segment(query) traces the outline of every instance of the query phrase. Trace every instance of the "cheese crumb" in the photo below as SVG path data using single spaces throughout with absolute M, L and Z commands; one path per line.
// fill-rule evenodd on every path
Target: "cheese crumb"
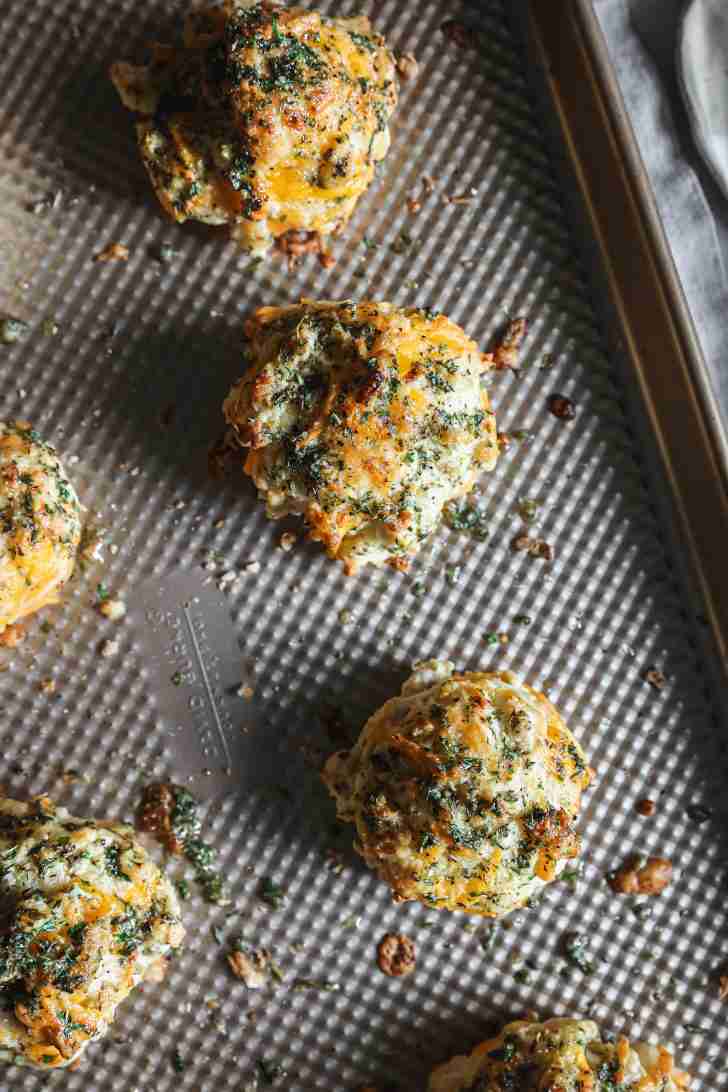
M 112 621 L 116 622 L 122 619 L 127 613 L 127 608 L 125 602 L 120 599 L 112 599 L 104 600 L 99 606 L 99 611 L 107 618 Z
M 109 658 L 119 653 L 120 644 L 118 640 L 105 640 L 100 647 L 100 655 L 104 658 Z
M 281 549 L 286 552 L 291 551 L 297 540 L 297 535 L 292 532 L 286 532 L 281 535 L 279 544 Z

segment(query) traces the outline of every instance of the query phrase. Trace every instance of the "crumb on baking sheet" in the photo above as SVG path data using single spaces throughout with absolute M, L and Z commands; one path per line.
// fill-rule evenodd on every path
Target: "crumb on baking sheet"
M 661 691 L 665 687 L 667 680 L 663 672 L 655 667 L 650 667 L 643 672 L 642 679 L 656 690 Z
M 27 631 L 25 627 L 20 623 L 15 623 L 6 627 L 0 635 L 0 648 L 13 649 L 17 647 L 26 639 Z
M 523 533 L 516 536 L 511 542 L 511 549 L 515 552 L 525 552 L 530 556 L 550 562 L 554 559 L 555 554 L 554 547 L 541 538 L 534 538 Z
M 323 268 L 328 269 L 336 265 L 336 258 L 327 251 L 321 234 L 317 231 L 291 230 L 277 237 L 274 244 L 274 251 L 286 257 L 289 271 L 293 271 L 302 257 L 307 254 L 316 254 Z
M 402 977 L 408 975 L 414 971 L 416 964 L 416 950 L 413 941 L 404 934 L 387 933 L 381 939 L 377 948 L 377 964 L 382 972 L 391 977 Z
M 576 416 L 576 407 L 571 399 L 561 394 L 554 394 L 548 397 L 548 406 L 550 413 L 558 419 L 567 420 L 574 420 Z
M 473 34 L 464 23 L 458 20 L 447 20 L 441 24 L 440 29 L 447 40 L 459 48 L 465 49 L 470 48 L 473 44 Z
M 245 984 L 248 989 L 261 989 L 269 980 L 269 974 L 270 954 L 264 949 L 255 949 L 244 945 L 241 939 L 237 938 L 231 942 L 231 949 L 225 956 L 226 961 L 233 975 Z
M 285 532 L 280 536 L 279 545 L 280 549 L 286 552 L 290 552 L 293 548 L 297 540 L 297 535 L 291 531 Z
M 490 352 L 482 354 L 484 361 L 491 367 L 498 371 L 507 370 L 517 370 L 519 366 L 519 352 L 527 330 L 527 319 L 522 316 L 510 320 L 498 345 Z
M 115 639 L 107 639 L 102 642 L 99 648 L 99 653 L 102 658 L 110 658 L 118 654 L 120 647 L 119 641 Z
M 654 815 L 656 811 L 656 806 L 655 801 L 649 798 L 642 798 L 636 803 L 635 808 L 638 814 L 644 817 L 650 817 Z
M 22 340 L 28 335 L 30 328 L 28 323 L 23 320 L 10 316 L 0 317 L 0 343 L 4 345 L 12 345 Z
M 199 801 L 185 788 L 170 782 L 153 782 L 144 787 L 136 818 L 137 829 L 152 834 L 169 853 L 185 857 L 193 867 L 196 880 L 207 902 L 224 906 L 230 903 L 225 894 L 223 878 L 214 866 L 216 850 L 200 838 L 202 826 Z
M 128 262 L 129 256 L 129 249 L 125 245 L 118 242 L 112 242 L 101 251 L 94 256 L 94 261 L 104 263 L 120 261 Z
M 119 598 L 110 597 L 105 599 L 99 603 L 98 608 L 100 613 L 109 620 L 115 622 L 119 621 L 127 614 L 127 609 L 125 601 Z
M 415 56 L 412 52 L 406 52 L 397 56 L 396 63 L 396 69 L 402 80 L 407 81 L 416 79 L 419 71 L 419 64 Z
M 672 862 L 664 858 L 652 857 L 646 859 L 636 858 L 630 859 L 615 872 L 608 877 L 608 881 L 613 891 L 618 894 L 641 895 L 658 895 L 672 882 L 673 872 Z

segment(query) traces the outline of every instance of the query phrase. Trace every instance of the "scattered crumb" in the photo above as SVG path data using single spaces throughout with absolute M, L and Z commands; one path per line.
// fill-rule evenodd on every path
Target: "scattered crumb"
M 275 250 L 287 258 L 289 271 L 294 270 L 302 256 L 309 253 L 317 254 L 320 262 L 326 269 L 336 264 L 336 259 L 327 252 L 322 238 L 319 232 L 315 231 L 291 230 L 277 237 L 275 244 Z
M 243 982 L 250 989 L 258 989 L 264 986 L 268 980 L 268 966 L 270 962 L 270 955 L 263 949 L 252 949 L 247 952 L 236 946 L 225 957 L 229 967 L 235 977 Z
M 462 193 L 464 194 L 450 195 L 446 195 L 444 199 L 446 204 L 455 205 L 468 205 L 472 203 L 476 195 L 475 193 Z
M 414 943 L 404 934 L 387 933 L 382 938 L 377 948 L 377 962 L 380 970 L 385 974 L 392 977 L 400 977 L 408 975 L 414 971 L 416 963 L 416 951 Z
M 728 973 L 720 975 L 718 982 L 718 997 L 720 1001 L 724 1001 L 728 999 Z
M 243 698 L 246 700 L 250 700 L 254 695 L 254 690 L 248 685 L 242 685 L 238 687 L 236 692 L 238 696 Z
M 170 403 L 160 412 L 159 417 L 160 425 L 164 428 L 169 428 L 173 421 L 176 411 L 176 406 L 174 403 Z
M 520 347 L 527 330 L 527 321 L 525 317 L 519 317 L 509 322 L 501 341 L 492 352 L 483 354 L 484 362 L 497 370 L 517 370 L 519 365 L 519 353 Z
M 609 885 L 616 894 L 655 895 L 659 894 L 671 883 L 673 876 L 673 870 L 671 862 L 667 859 L 655 857 L 650 857 L 644 860 L 634 857 L 609 877 Z
M 565 396 L 558 394 L 554 394 L 549 397 L 548 402 L 549 411 L 556 417 L 563 420 L 573 420 L 576 416 L 576 409 L 573 402 Z
M 440 30 L 444 34 L 448 41 L 460 48 L 469 48 L 472 44 L 473 35 L 463 23 L 457 20 L 448 20 L 441 24 Z
M 288 552 L 292 550 L 297 540 L 297 535 L 292 532 L 284 532 L 281 536 L 279 543 L 280 549 L 286 552 Z
M 6 316 L 0 319 L 0 343 L 7 345 L 11 345 L 16 343 L 26 337 L 30 328 L 28 323 L 20 319 Z
M 46 678 L 39 683 L 39 688 L 43 693 L 50 694 L 56 692 L 56 681 L 52 678 Z
M 651 799 L 647 798 L 643 798 L 637 802 L 635 808 L 638 814 L 645 817 L 649 817 L 655 814 L 656 808 L 655 802 Z
M 260 572 L 261 568 L 261 562 L 256 559 L 252 559 L 243 565 L 243 571 L 251 575 Z
M 136 817 L 136 826 L 138 830 L 152 834 L 168 853 L 178 856 L 182 855 L 185 847 L 174 828 L 172 820 L 176 805 L 174 785 L 163 782 L 155 782 L 144 786 Z
M 663 672 L 656 668 L 653 667 L 646 670 L 643 674 L 643 679 L 655 689 L 659 691 L 665 687 L 667 680 Z
M 112 640 L 108 639 L 102 643 L 99 650 L 100 654 L 103 658 L 109 658 L 119 653 L 120 645 L 118 640 Z
M 500 452 L 502 453 L 508 450 L 512 442 L 512 438 L 510 434 L 506 432 L 497 432 L 497 441 Z
M 422 185 L 423 191 L 426 195 L 430 195 L 434 192 L 435 188 L 435 182 L 433 178 L 429 175 L 423 175 L 422 180 Z
M 422 207 L 422 203 L 418 198 L 410 196 L 411 197 L 407 197 L 406 202 L 408 210 L 411 214 L 415 214 L 420 211 Z
M 24 626 L 19 623 L 15 623 L 6 627 L 0 635 L 0 647 L 11 649 L 18 647 L 26 638 L 27 632 Z
M 129 249 L 124 245 L 117 242 L 112 242 L 94 257 L 94 261 L 99 262 L 128 261 L 129 255 Z
M 232 586 L 239 578 L 239 574 L 232 570 L 228 570 L 219 577 L 217 584 L 219 590 L 224 590 Z
M 79 555 L 83 560 L 96 562 L 103 561 L 104 533 L 101 529 L 89 527 L 85 527 L 82 533 L 82 537 L 79 549 Z
M 100 603 L 98 608 L 101 614 L 111 621 L 116 622 L 120 620 L 126 615 L 127 611 L 126 603 L 122 600 L 117 598 L 109 598 Z
M 406 81 L 412 80 L 417 77 L 419 70 L 419 64 L 414 54 L 410 52 L 406 52 L 398 57 L 396 61 L 396 69 L 401 78 Z
M 525 534 L 520 534 L 511 541 L 511 549 L 515 552 L 527 552 L 530 556 L 550 562 L 553 560 L 555 555 L 554 548 L 543 539 L 533 538 Z
M 69 785 L 80 783 L 89 783 L 88 775 L 82 774 L 75 770 L 70 769 L 68 770 L 62 770 L 60 777 L 64 784 Z

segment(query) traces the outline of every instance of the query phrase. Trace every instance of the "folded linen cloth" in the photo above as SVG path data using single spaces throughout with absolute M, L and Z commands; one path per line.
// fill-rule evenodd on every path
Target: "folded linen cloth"
M 677 50 L 679 31 L 685 6 L 682 0 L 592 0 L 655 196 L 661 218 L 721 407 L 728 428 L 728 223 L 728 201 L 700 159 L 677 76 Z

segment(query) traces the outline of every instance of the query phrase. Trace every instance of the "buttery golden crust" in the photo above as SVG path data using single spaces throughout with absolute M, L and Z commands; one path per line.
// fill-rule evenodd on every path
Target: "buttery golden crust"
M 44 607 L 57 601 L 59 591 L 72 575 L 81 534 L 80 504 L 53 448 L 43 442 L 27 422 L 10 421 L 0 424 L 0 634 L 8 626 Z
M 175 890 L 150 859 L 131 828 L 122 824 L 74 818 L 43 796 L 29 803 L 0 798 L 0 896 L 6 914 L 0 939 L 0 1060 L 45 1069 L 68 1066 L 89 1043 L 105 1034 L 120 1003 L 141 980 L 158 977 L 166 955 L 181 944 L 184 933 Z
M 498 1036 L 480 1044 L 470 1054 L 456 1057 L 432 1072 L 427 1092 L 503 1092 L 505 1088 L 526 1092 L 617 1092 L 682 1092 L 689 1087 L 689 1076 L 675 1069 L 672 1056 L 664 1047 L 638 1043 L 632 1045 L 623 1036 L 615 1042 L 604 1041 L 597 1025 L 591 1020 L 560 1018 L 544 1022 L 516 1021 L 506 1026 Z
M 480 378 L 486 363 L 474 342 L 445 316 L 412 308 L 403 309 L 384 302 L 302 302 L 299 306 L 260 308 L 246 325 L 251 366 L 226 399 L 223 411 L 238 443 L 250 449 L 245 466 L 267 504 L 271 519 L 292 512 L 304 514 L 312 539 L 322 542 L 330 557 L 342 560 L 349 572 L 366 563 L 404 568 L 439 522 L 445 503 L 470 491 L 481 472 L 493 468 L 498 452 L 495 419 Z
M 176 221 L 195 219 L 214 224 L 230 224 L 235 238 L 248 250 L 263 254 L 279 236 L 290 231 L 314 231 L 325 235 L 342 229 L 373 177 L 375 164 L 386 155 L 389 144 L 388 122 L 397 102 L 394 59 L 365 17 L 334 19 L 298 8 L 284 9 L 268 2 L 254 3 L 228 0 L 192 13 L 187 17 L 182 48 L 155 45 L 151 64 L 145 68 L 117 61 L 110 74 L 125 105 L 139 116 L 137 133 L 140 151 L 161 204 Z
M 579 851 L 579 838 L 574 827 L 582 791 L 591 781 L 584 755 L 555 708 L 546 698 L 506 672 L 456 674 L 449 662 L 429 661 L 418 666 L 399 697 L 389 701 L 367 722 L 354 749 L 331 756 L 322 778 L 336 800 L 339 817 L 356 825 L 358 851 L 391 887 L 396 901 L 416 899 L 433 907 L 497 918 L 529 902 Z

